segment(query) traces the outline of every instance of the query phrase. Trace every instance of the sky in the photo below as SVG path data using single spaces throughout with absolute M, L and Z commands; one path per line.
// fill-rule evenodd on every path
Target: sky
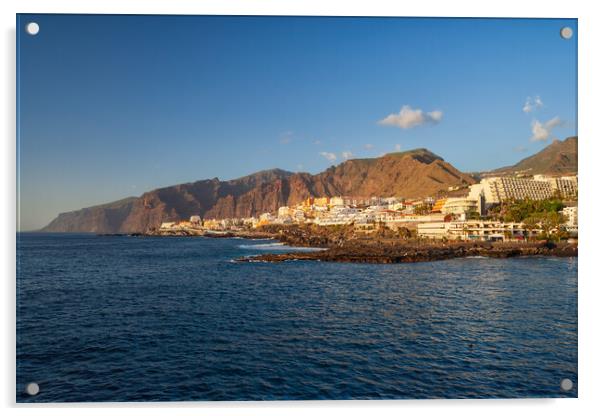
M 553 141 L 577 134 L 577 19 L 469 19 L 192 16 L 40 15 L 22 14 L 17 16 L 17 154 L 20 230 L 35 230 L 44 226 L 60 213 L 136 195 L 159 187 L 217 177 L 225 181 L 270 168 L 316 173 L 349 159 L 370 157 L 417 148 L 427 148 L 464 172 L 481 171 L 509 165 L 544 148 Z M 37 22 L 40 30 L 34 37 L 24 30 L 28 23 Z M 562 27 L 573 28 L 573 37 L 565 40 L 559 35 Z

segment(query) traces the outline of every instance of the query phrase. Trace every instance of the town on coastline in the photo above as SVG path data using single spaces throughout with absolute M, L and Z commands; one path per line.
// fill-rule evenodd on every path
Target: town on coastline
M 420 239 L 444 241 L 526 242 L 536 240 L 567 241 L 575 245 L 578 235 L 578 224 L 577 205 L 578 185 L 577 176 L 528 175 L 519 171 L 511 175 L 501 176 L 483 176 L 479 183 L 460 187 L 450 187 L 437 195 L 420 199 L 408 199 L 401 196 L 379 197 L 336 196 L 332 197 L 309 197 L 296 206 L 280 206 L 277 211 L 261 213 L 260 217 L 216 219 L 194 215 L 186 220 L 163 222 L 159 228 L 148 232 L 153 235 L 213 235 L 237 233 L 252 235 L 273 226 L 306 225 L 328 229 L 344 226 L 352 229 L 355 234 L 369 236 L 387 231 L 405 239 Z

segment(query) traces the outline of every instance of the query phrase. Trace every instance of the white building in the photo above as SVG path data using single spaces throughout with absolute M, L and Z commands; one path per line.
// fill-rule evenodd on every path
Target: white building
M 393 203 L 389 203 L 387 207 L 388 209 L 398 211 L 402 211 L 405 207 L 405 206 L 403 202 L 395 202 Z
M 273 222 L 276 218 L 273 214 L 269 213 L 262 213 L 259 218 L 261 222 L 262 221 Z
M 553 191 L 551 185 L 548 181 L 544 181 L 518 177 L 495 177 L 482 180 L 486 182 L 485 187 L 489 187 L 489 192 L 492 197 L 492 202 L 500 202 L 513 199 L 520 200 L 527 199 L 540 200 L 549 198 L 553 196 Z M 487 190 L 485 190 L 485 195 L 487 198 Z
M 177 223 L 175 222 L 162 222 L 160 226 L 160 229 L 170 229 L 175 227 Z
M 481 214 L 482 210 L 481 205 L 477 199 L 466 198 L 458 197 L 451 197 L 447 198 L 441 210 L 442 214 L 452 214 L 459 215 L 471 213 L 477 213 Z
M 562 213 L 565 216 L 566 220 L 566 224 L 573 226 L 577 226 L 578 224 L 578 208 L 577 206 L 573 206 L 571 207 L 567 207 L 563 208 Z
M 356 208 L 344 207 L 335 207 L 329 212 L 315 219 L 315 223 L 319 225 L 344 225 L 353 223 L 357 214 L 358 214 L 362 211 Z
M 568 232 L 572 234 L 578 234 L 578 209 L 577 205 L 572 207 L 567 207 L 563 208 L 562 213 L 565 218 L 566 218 L 565 227 Z
M 471 240 L 494 241 L 519 240 L 523 239 L 527 237 L 532 237 L 541 232 L 541 230 L 527 230 L 522 223 L 510 223 L 495 221 L 484 221 L 472 220 L 470 221 L 458 221 L 442 222 L 422 223 L 417 225 L 418 236 L 427 238 L 438 239 L 446 238 L 452 240 Z
M 578 193 L 578 181 L 577 176 L 564 176 L 556 178 L 555 189 L 559 191 L 562 197 L 567 198 L 576 197 Z
M 419 223 L 417 226 L 417 232 L 419 237 L 437 239 L 449 238 L 448 236 L 449 222 L 444 222 L 439 221 L 435 222 Z
M 478 195 L 483 194 L 486 203 L 491 204 L 513 199 L 520 200 L 525 199 L 540 200 L 550 198 L 558 191 L 563 198 L 567 198 L 576 197 L 578 188 L 577 176 L 570 176 L 554 177 L 543 175 L 536 175 L 532 178 L 507 176 L 499 177 L 491 177 L 482 179 L 479 184 L 471 185 L 468 198 L 473 199 L 477 199 Z
M 332 207 L 343 206 L 345 205 L 344 200 L 343 198 L 339 196 L 335 196 L 335 197 L 330 198 L 330 206 Z
M 278 218 L 283 218 L 290 217 L 290 210 L 288 206 L 280 206 L 278 210 L 278 215 L 277 213 Z
M 560 193 L 561 197 L 566 198 L 576 197 L 578 189 L 578 183 L 577 176 L 566 176 L 556 177 L 544 175 L 534 175 L 533 180 L 540 181 L 549 183 L 553 193 L 557 192 Z

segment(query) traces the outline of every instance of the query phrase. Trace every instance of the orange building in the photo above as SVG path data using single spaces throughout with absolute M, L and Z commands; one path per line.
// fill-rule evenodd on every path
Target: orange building
M 442 199 L 438 199 L 434 204 L 431 210 L 432 213 L 441 213 L 444 206 L 447 200 L 447 198 L 440 198 Z
M 316 206 L 322 207 L 326 207 L 329 205 L 330 199 L 329 197 L 323 197 L 319 198 L 314 198 L 314 200 L 313 204 Z

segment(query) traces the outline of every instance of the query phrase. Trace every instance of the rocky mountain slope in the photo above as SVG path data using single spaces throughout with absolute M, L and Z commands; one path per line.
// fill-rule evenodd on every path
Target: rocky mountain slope
M 75 211 L 60 214 L 49 224 L 40 231 L 57 232 L 92 232 L 101 233 L 110 232 L 120 229 L 122 224 L 132 211 L 132 209 L 138 200 L 136 197 L 131 197 L 106 204 L 85 208 Z
M 518 162 L 517 164 L 497 169 L 487 174 L 507 174 L 517 172 L 529 174 L 568 174 L 577 172 L 578 150 L 578 138 L 574 136 L 565 139 L 564 141 L 556 140 L 548 146 L 537 153 Z
M 401 196 L 409 198 L 429 196 L 446 189 L 450 186 L 472 184 L 475 180 L 470 176 L 459 171 L 440 157 L 425 149 L 417 149 L 412 151 L 388 154 L 379 158 L 349 160 L 315 175 L 307 173 L 292 173 L 277 169 L 264 171 L 229 181 L 221 181 L 216 178 L 162 188 L 148 192 L 136 198 L 129 198 L 109 204 L 92 207 L 61 214 L 41 231 L 52 232 L 77 232 L 120 233 L 143 232 L 158 226 L 164 221 L 185 219 L 193 215 L 200 215 L 205 218 L 220 218 L 256 216 L 264 212 L 275 212 L 279 206 L 296 204 L 311 196 Z

